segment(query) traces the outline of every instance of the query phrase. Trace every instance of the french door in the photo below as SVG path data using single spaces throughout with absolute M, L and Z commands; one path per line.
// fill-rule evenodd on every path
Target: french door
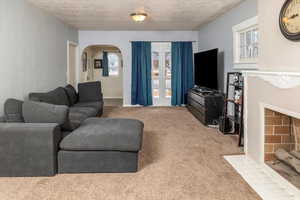
M 156 106 L 171 106 L 171 43 L 152 43 L 152 87 L 153 105 Z

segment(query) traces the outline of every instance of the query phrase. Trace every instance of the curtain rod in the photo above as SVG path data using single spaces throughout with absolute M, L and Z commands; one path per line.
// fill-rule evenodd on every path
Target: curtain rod
M 178 42 L 193 42 L 194 43 L 198 41 L 141 41 L 143 42 L 147 42 L 160 43 L 165 43 Z M 142 42 L 140 41 L 128 41 L 132 43 L 133 42 Z

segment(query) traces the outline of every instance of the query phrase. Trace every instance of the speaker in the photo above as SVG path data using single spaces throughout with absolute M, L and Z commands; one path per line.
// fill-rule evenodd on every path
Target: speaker
M 227 117 L 221 116 L 219 119 L 219 131 L 223 133 L 223 134 L 227 134 L 227 133 L 231 132 L 232 128 L 232 124 L 231 124 L 229 119 Z

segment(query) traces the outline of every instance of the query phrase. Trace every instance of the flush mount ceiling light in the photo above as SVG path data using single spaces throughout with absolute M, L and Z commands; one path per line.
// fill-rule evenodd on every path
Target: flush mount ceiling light
M 147 18 L 147 14 L 145 13 L 133 13 L 130 15 L 132 19 L 136 22 L 142 22 Z

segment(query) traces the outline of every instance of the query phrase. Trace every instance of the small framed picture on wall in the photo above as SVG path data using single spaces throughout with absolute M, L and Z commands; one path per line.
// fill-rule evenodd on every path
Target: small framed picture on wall
M 82 71 L 85 72 L 87 71 L 87 54 L 85 51 L 82 56 Z
M 95 59 L 94 62 L 94 69 L 101 69 L 102 67 L 102 60 L 100 59 Z

